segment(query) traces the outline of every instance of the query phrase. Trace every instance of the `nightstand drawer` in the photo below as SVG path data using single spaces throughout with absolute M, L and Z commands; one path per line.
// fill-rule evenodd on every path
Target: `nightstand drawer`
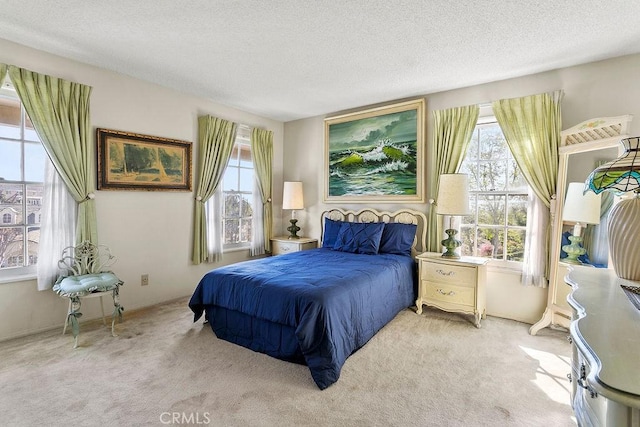
M 434 306 L 442 310 L 475 315 L 475 327 L 480 328 L 480 323 L 486 314 L 486 264 L 489 259 L 476 257 L 463 257 L 456 259 L 442 258 L 440 253 L 423 253 L 417 257 L 419 261 L 419 282 L 418 297 L 416 301 L 416 314 L 421 314 L 423 304 Z
M 318 244 L 317 239 L 308 238 L 290 239 L 286 237 L 276 237 L 271 239 L 272 247 L 272 255 L 278 255 L 285 254 L 299 251 L 303 251 L 317 248 Z
M 469 306 L 472 310 L 475 305 L 475 287 L 458 286 L 452 285 L 447 285 L 440 283 L 425 283 L 426 287 L 426 293 L 425 297 L 429 300 L 442 302 L 452 304 Z
M 475 267 L 469 267 L 457 265 L 450 265 L 443 263 L 426 262 L 422 261 L 420 266 L 421 280 L 425 280 L 445 284 L 449 284 L 459 286 L 475 287 L 477 270 Z
M 272 244 L 272 253 L 275 255 L 280 254 L 284 254 L 298 251 L 299 247 L 298 243 L 290 242 L 274 241 Z

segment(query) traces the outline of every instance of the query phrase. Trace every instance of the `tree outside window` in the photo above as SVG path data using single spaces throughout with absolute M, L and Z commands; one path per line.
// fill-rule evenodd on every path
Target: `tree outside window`
M 249 247 L 252 240 L 253 222 L 253 208 L 252 204 L 253 196 L 254 169 L 249 141 L 239 136 L 236 141 L 235 145 L 223 178 L 223 241 L 225 249 Z
M 509 149 L 501 129 L 496 121 L 477 124 L 460 171 L 469 175 L 470 187 L 470 207 L 473 214 L 463 217 L 461 226 L 462 254 L 485 257 L 508 261 L 523 261 L 526 235 L 528 195 L 529 188 Z

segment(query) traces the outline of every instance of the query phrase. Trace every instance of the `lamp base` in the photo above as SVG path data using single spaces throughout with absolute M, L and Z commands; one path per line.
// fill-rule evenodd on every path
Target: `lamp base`
M 299 228 L 296 224 L 298 220 L 294 218 L 293 218 L 291 219 L 290 220 L 291 226 L 287 227 L 287 231 L 291 232 L 289 233 L 291 234 L 287 237 L 290 239 L 298 239 L 301 237 L 297 235 L 298 230 L 299 232 L 300 230 L 300 226 Z
M 448 229 L 444 231 L 448 236 L 448 238 L 441 241 L 441 244 L 447 249 L 442 255 L 443 258 L 458 259 L 462 257 L 454 251 L 461 246 L 461 242 L 453 237 L 457 234 L 457 229 Z
M 562 246 L 562 250 L 567 253 L 567 257 L 561 260 L 562 262 L 579 265 L 583 264 L 578 258 L 586 253 L 586 249 L 581 246 L 580 245 L 584 239 L 579 236 L 574 235 L 567 237 L 572 244 Z

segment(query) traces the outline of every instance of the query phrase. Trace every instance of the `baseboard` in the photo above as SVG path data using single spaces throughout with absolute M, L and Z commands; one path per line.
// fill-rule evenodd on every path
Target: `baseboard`
M 29 336 L 52 331 L 56 329 L 62 330 L 64 327 L 64 323 L 63 323 L 27 331 L 17 333 L 6 337 L 0 338 L 0 343 Z M 176 302 L 189 297 L 189 295 L 185 295 L 185 296 L 174 298 L 173 299 L 149 305 L 124 311 L 125 320 L 127 314 L 134 315 L 140 312 L 159 306 Z M 84 319 L 80 322 L 81 325 L 103 320 L 101 316 L 98 316 L 90 318 Z

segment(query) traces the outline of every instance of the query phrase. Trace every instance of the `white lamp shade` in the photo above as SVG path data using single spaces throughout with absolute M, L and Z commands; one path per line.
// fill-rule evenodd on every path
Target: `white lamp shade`
M 568 185 L 563 211 L 562 217 L 564 221 L 586 224 L 599 224 L 600 220 L 601 206 L 601 194 L 595 194 L 589 191 L 584 195 L 585 183 L 573 182 Z
M 302 182 L 284 182 L 283 199 L 283 209 L 298 210 L 304 208 L 303 189 Z
M 436 202 L 436 213 L 442 215 L 467 215 L 471 213 L 469 207 L 468 179 L 468 175 L 464 174 L 444 174 L 440 176 L 438 194 Z

